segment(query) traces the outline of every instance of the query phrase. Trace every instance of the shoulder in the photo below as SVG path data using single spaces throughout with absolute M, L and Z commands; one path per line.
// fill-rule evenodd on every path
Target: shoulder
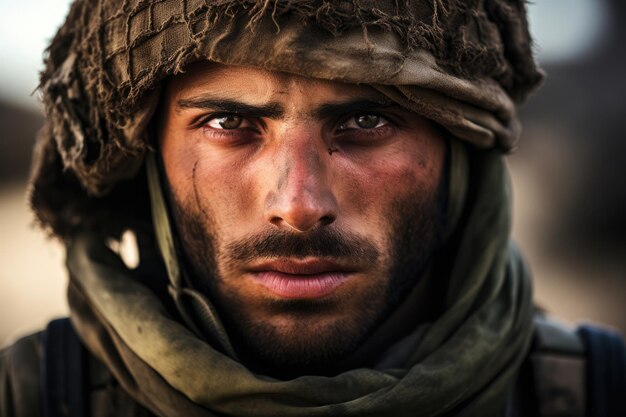
M 25 337 L 0 352 L 0 417 L 32 417 L 46 415 L 77 415 L 133 417 L 152 416 L 149 412 L 132 399 L 115 380 L 107 367 L 88 352 L 76 333 L 69 319 L 65 318 L 51 321 L 44 331 Z
M 41 415 L 41 400 L 40 396 L 41 388 L 40 371 L 43 353 L 41 338 L 41 333 L 35 333 L 19 340 L 12 345 L 0 351 L 0 415 L 7 417 L 25 417 Z
M 543 317 L 536 317 L 534 323 L 534 333 L 533 342 L 526 361 L 520 370 L 517 383 L 509 400 L 509 410 L 524 409 L 523 413 L 508 412 L 506 416 L 530 415 L 537 416 L 577 416 L 592 415 L 596 417 L 614 417 L 626 415 L 626 402 L 623 398 L 623 394 L 626 390 L 626 349 L 622 335 L 616 332 L 600 326 L 586 325 L 571 328 Z

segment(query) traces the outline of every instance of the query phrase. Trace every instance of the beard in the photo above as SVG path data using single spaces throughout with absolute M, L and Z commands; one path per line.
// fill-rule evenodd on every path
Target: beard
M 392 202 L 387 208 L 388 219 L 385 250 L 377 247 L 368 239 L 355 233 L 349 233 L 327 226 L 316 228 L 309 232 L 296 234 L 274 229 L 219 246 L 217 242 L 215 220 L 210 211 L 200 205 L 194 183 L 195 198 L 179 201 L 171 194 L 173 210 L 186 268 L 193 286 L 212 301 L 242 362 L 252 370 L 281 378 L 288 378 L 305 374 L 331 374 L 337 372 L 336 364 L 350 356 L 403 300 L 419 280 L 442 240 L 446 200 L 447 180 L 444 175 L 436 191 L 427 196 L 422 189 Z M 260 318 L 225 277 L 238 265 L 259 258 L 284 258 L 320 257 L 352 260 L 383 276 L 361 292 L 348 315 L 341 313 L 346 299 L 333 295 L 320 299 L 267 299 L 260 302 L 264 316 L 281 317 L 281 324 Z

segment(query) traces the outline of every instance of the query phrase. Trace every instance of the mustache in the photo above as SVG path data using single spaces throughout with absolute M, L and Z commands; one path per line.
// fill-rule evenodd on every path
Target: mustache
M 346 258 L 359 263 L 372 264 L 376 262 L 380 256 L 380 251 L 368 239 L 353 233 L 345 233 L 331 229 L 317 229 L 310 232 L 296 234 L 282 231 L 270 231 L 238 240 L 227 245 L 224 257 L 231 261 L 248 262 L 258 258 L 287 257 L 297 258 L 316 257 Z

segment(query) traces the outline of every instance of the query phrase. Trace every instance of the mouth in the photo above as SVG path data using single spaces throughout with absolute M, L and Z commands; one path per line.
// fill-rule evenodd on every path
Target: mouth
M 355 273 L 355 269 L 330 261 L 313 258 L 311 259 L 299 260 L 281 259 L 257 265 L 249 269 L 252 279 L 278 297 L 285 299 L 318 299 L 331 295 Z

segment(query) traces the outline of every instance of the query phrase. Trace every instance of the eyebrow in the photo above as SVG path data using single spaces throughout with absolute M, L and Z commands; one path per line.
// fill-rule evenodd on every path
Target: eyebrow
M 284 113 L 283 107 L 278 103 L 269 103 L 262 105 L 253 105 L 233 100 L 203 97 L 198 98 L 184 99 L 177 101 L 177 108 L 182 109 L 210 109 L 226 113 L 235 113 L 247 115 L 251 117 L 280 118 Z
M 386 100 L 357 99 L 357 100 L 335 103 L 329 103 L 323 104 L 316 109 L 313 113 L 314 116 L 322 120 L 333 117 L 333 116 L 342 115 L 353 113 L 365 112 L 383 108 L 390 107 L 394 104 L 390 101 Z
M 221 112 L 243 114 L 251 117 L 279 119 L 286 113 L 283 107 L 280 103 L 272 102 L 261 105 L 253 105 L 234 100 L 214 98 L 210 97 L 197 97 L 199 98 L 182 99 L 177 102 L 177 108 L 182 109 L 210 109 Z M 378 99 L 358 99 L 350 101 L 333 103 L 324 103 L 312 111 L 312 116 L 318 119 L 322 120 L 330 118 L 334 116 L 370 111 L 393 106 L 393 102 L 382 98 Z

